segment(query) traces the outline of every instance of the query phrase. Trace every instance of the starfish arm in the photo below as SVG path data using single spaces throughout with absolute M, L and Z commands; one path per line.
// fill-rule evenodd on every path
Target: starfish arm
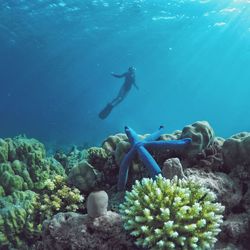
M 147 142 L 157 140 L 160 136 L 162 133 L 162 131 L 164 127 L 162 126 L 160 126 L 158 130 L 146 137 L 143 141 Z
M 124 190 L 127 182 L 128 172 L 129 167 L 134 157 L 135 157 L 136 151 L 135 147 L 132 147 L 128 153 L 125 156 L 122 161 L 120 165 L 119 172 L 118 182 L 117 187 L 119 192 L 120 191 Z
M 172 149 L 176 150 L 178 149 L 182 149 L 192 142 L 193 141 L 189 138 L 183 138 L 185 139 L 177 140 L 156 141 L 148 142 L 144 142 L 143 144 L 146 148 L 151 149 L 157 149 L 161 150 L 168 149 Z
M 149 170 L 151 177 L 154 177 L 160 173 L 161 173 L 161 170 L 156 162 L 149 152 L 143 147 L 145 146 L 139 146 L 137 149 L 137 151 L 141 160 L 147 168 Z
M 130 143 L 133 145 L 139 141 L 140 141 L 138 136 L 137 134 L 132 128 L 125 126 L 125 132 L 128 138 Z

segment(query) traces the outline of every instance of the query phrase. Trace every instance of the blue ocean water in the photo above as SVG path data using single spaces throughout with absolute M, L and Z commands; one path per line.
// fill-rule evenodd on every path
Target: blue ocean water
M 25 134 L 29 137 L 34 137 L 46 144 L 57 147 L 70 144 L 99 145 L 108 135 L 123 131 L 125 124 L 130 126 L 140 133 L 150 133 L 161 125 L 165 125 L 167 134 L 199 120 L 207 120 L 213 127 L 217 136 L 228 137 L 237 132 L 250 130 L 250 1 L 245 0 L 92 0 L 0 0 L 0 7 L 0 137 L 10 137 L 20 134 Z M 116 96 L 124 80 L 111 77 L 110 72 L 124 73 L 130 65 L 136 67 L 136 77 L 139 90 L 133 88 L 124 101 L 115 108 L 106 120 L 99 119 L 98 114 L 103 107 Z

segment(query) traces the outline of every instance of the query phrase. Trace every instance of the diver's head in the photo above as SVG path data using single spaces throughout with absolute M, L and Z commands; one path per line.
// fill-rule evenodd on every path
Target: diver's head
M 135 67 L 131 66 L 128 68 L 128 70 L 130 73 L 134 73 L 136 69 Z

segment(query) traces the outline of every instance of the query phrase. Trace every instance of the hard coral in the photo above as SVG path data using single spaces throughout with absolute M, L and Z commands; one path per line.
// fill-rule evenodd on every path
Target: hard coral
M 180 138 L 190 138 L 192 139 L 192 143 L 186 148 L 186 153 L 188 157 L 192 157 L 196 155 L 213 143 L 215 136 L 214 131 L 210 125 L 207 121 L 198 121 L 193 124 L 187 126 L 183 128 Z
M 151 179 L 145 178 L 141 182 L 137 181 L 133 187 L 131 192 L 126 192 L 124 203 L 120 205 L 120 212 L 121 212 L 125 228 L 130 231 L 130 234 L 136 237 L 136 245 L 153 249 L 211 249 L 216 241 L 216 237 L 220 230 L 219 228 L 222 222 L 222 214 L 224 207 L 220 204 L 215 202 L 216 196 L 208 189 L 202 187 L 199 183 L 192 181 L 192 179 L 183 180 L 175 178 L 170 181 L 158 175 L 155 181 Z
M 235 135 L 234 135 L 226 140 L 225 141 L 222 148 L 223 156 L 225 163 L 226 166 L 231 170 L 239 165 L 241 165 L 250 166 L 250 153 L 249 155 L 250 147 L 250 133 L 246 132 L 242 132 Z
M 73 185 L 80 189 L 81 191 L 86 192 L 90 191 L 92 187 L 93 188 L 94 187 L 98 180 L 99 172 L 91 166 L 88 162 L 84 160 L 85 161 L 80 162 L 72 168 L 69 174 L 68 182 Z
M 20 247 L 24 246 L 24 238 L 31 240 L 37 233 L 37 232 L 42 229 L 35 225 L 33 216 L 37 199 L 37 194 L 31 191 L 16 191 L 10 196 L 0 198 L 0 247 Z

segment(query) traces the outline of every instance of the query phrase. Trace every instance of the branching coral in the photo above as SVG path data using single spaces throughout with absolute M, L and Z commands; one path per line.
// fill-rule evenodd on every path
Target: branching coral
M 130 234 L 136 237 L 136 245 L 153 249 L 210 249 L 216 241 L 216 237 L 220 230 L 219 228 L 222 222 L 222 214 L 224 207 L 220 204 L 215 202 L 216 197 L 214 193 L 191 179 L 183 180 L 175 178 L 170 180 L 158 175 L 155 180 L 144 178 L 142 182 L 136 181 L 132 188 L 132 192 L 126 192 L 124 203 L 120 205 L 120 210 L 124 223 L 125 229 L 130 231 Z
M 83 204 L 84 198 L 80 193 L 80 191 L 76 188 L 71 188 L 66 185 L 66 179 L 62 176 L 58 175 L 52 180 L 49 179 L 45 182 L 46 188 L 40 196 L 39 195 L 39 200 L 36 207 L 39 212 L 40 221 L 42 222 L 45 219 L 50 219 L 55 213 L 59 212 L 74 212 L 81 208 L 83 208 Z

